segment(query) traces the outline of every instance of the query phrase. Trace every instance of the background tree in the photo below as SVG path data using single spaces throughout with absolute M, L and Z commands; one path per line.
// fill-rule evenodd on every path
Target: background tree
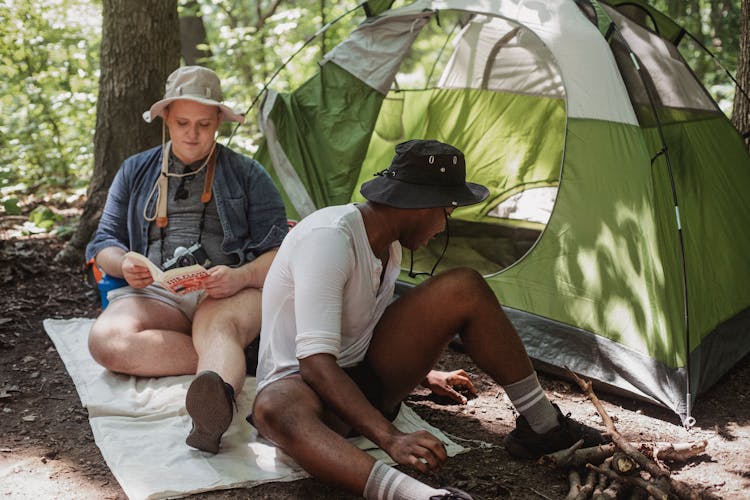
M 94 148 L 94 169 L 84 209 L 74 234 L 57 258 L 70 262 L 82 260 L 83 251 L 97 225 L 111 182 L 122 161 L 131 155 L 161 142 L 161 126 L 159 122 L 148 125 L 142 120 L 142 113 L 154 102 L 163 97 L 165 80 L 169 73 L 178 67 L 180 54 L 179 25 L 176 0 L 104 0 L 100 62 L 101 67 Z
M 16 200 L 19 194 L 38 195 L 59 191 L 69 192 L 88 185 L 92 161 L 91 146 L 95 120 L 96 88 L 101 20 L 98 10 L 87 0 L 2 0 L 0 4 L 0 17 L 2 24 L 0 31 L 0 157 L 0 190 Z
M 202 65 L 210 58 L 211 54 L 208 44 L 206 30 L 197 0 L 187 0 L 181 5 L 179 17 L 180 29 L 181 53 L 185 66 Z
M 737 66 L 736 79 L 740 88 L 744 90 L 744 93 L 738 89 L 735 93 L 732 116 L 732 123 L 742 135 L 750 132 L 750 101 L 746 92 L 750 92 L 750 2 L 747 0 L 742 0 L 741 5 L 740 27 L 739 32 L 738 62 Z M 745 137 L 746 146 L 750 146 L 750 138 Z

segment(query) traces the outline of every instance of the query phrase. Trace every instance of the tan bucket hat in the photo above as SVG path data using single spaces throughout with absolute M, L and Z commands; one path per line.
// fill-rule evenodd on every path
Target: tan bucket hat
M 164 98 L 153 104 L 149 110 L 143 113 L 143 119 L 150 124 L 158 116 L 163 117 L 163 111 L 173 100 L 191 100 L 203 104 L 219 107 L 222 113 L 222 120 L 234 122 L 244 123 L 245 117 L 241 114 L 235 112 L 227 106 L 221 103 L 223 99 L 219 77 L 212 70 L 199 66 L 187 66 L 179 68 L 170 74 L 166 82 L 166 88 Z

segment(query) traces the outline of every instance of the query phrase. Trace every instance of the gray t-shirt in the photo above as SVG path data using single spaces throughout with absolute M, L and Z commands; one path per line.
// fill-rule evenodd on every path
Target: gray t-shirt
M 168 206 L 167 210 L 168 224 L 163 230 L 153 222 L 149 225 L 148 259 L 160 266 L 174 255 L 175 248 L 181 247 L 189 248 L 199 241 L 211 261 L 211 265 L 227 265 L 232 266 L 237 264 L 235 257 L 222 252 L 221 247 L 224 236 L 218 215 L 214 196 L 205 208 L 205 220 L 202 233 L 199 229 L 204 208 L 200 198 L 203 192 L 207 170 L 207 166 L 195 174 L 182 177 L 170 176 L 168 180 Z M 182 173 L 200 168 L 204 159 L 187 166 L 171 153 L 169 165 L 169 173 Z

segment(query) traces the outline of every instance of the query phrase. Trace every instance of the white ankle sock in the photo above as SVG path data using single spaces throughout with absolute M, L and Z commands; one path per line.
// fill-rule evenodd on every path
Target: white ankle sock
M 521 380 L 508 385 L 504 386 L 505 391 L 512 403 L 518 413 L 524 416 L 532 429 L 539 434 L 544 433 L 558 426 L 557 412 L 548 399 L 542 389 L 535 371 L 532 374 Z
M 369 500 L 393 500 L 397 499 L 410 500 L 429 500 L 431 496 L 447 493 L 447 490 L 437 489 L 431 487 L 409 476 L 386 464 L 382 461 L 378 460 L 373 466 L 365 486 L 364 497 Z

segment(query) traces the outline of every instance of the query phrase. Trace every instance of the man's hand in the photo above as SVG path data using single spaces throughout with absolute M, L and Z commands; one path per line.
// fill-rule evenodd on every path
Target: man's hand
M 121 265 L 122 276 L 126 280 L 128 284 L 134 288 L 144 288 L 154 281 L 148 268 L 140 263 L 136 260 L 126 256 L 123 259 Z
M 433 370 L 429 372 L 422 383 L 423 386 L 429 389 L 436 395 L 450 398 L 461 404 L 467 404 L 467 398 L 455 389 L 463 389 L 476 396 L 477 392 L 467 373 L 462 369 L 451 372 L 445 372 Z
M 424 473 L 437 470 L 445 461 L 448 458 L 446 450 L 442 442 L 427 431 L 418 431 L 410 434 L 399 433 L 393 436 L 391 440 L 386 444 L 384 444 L 383 448 L 393 460 L 402 465 L 408 465 Z

